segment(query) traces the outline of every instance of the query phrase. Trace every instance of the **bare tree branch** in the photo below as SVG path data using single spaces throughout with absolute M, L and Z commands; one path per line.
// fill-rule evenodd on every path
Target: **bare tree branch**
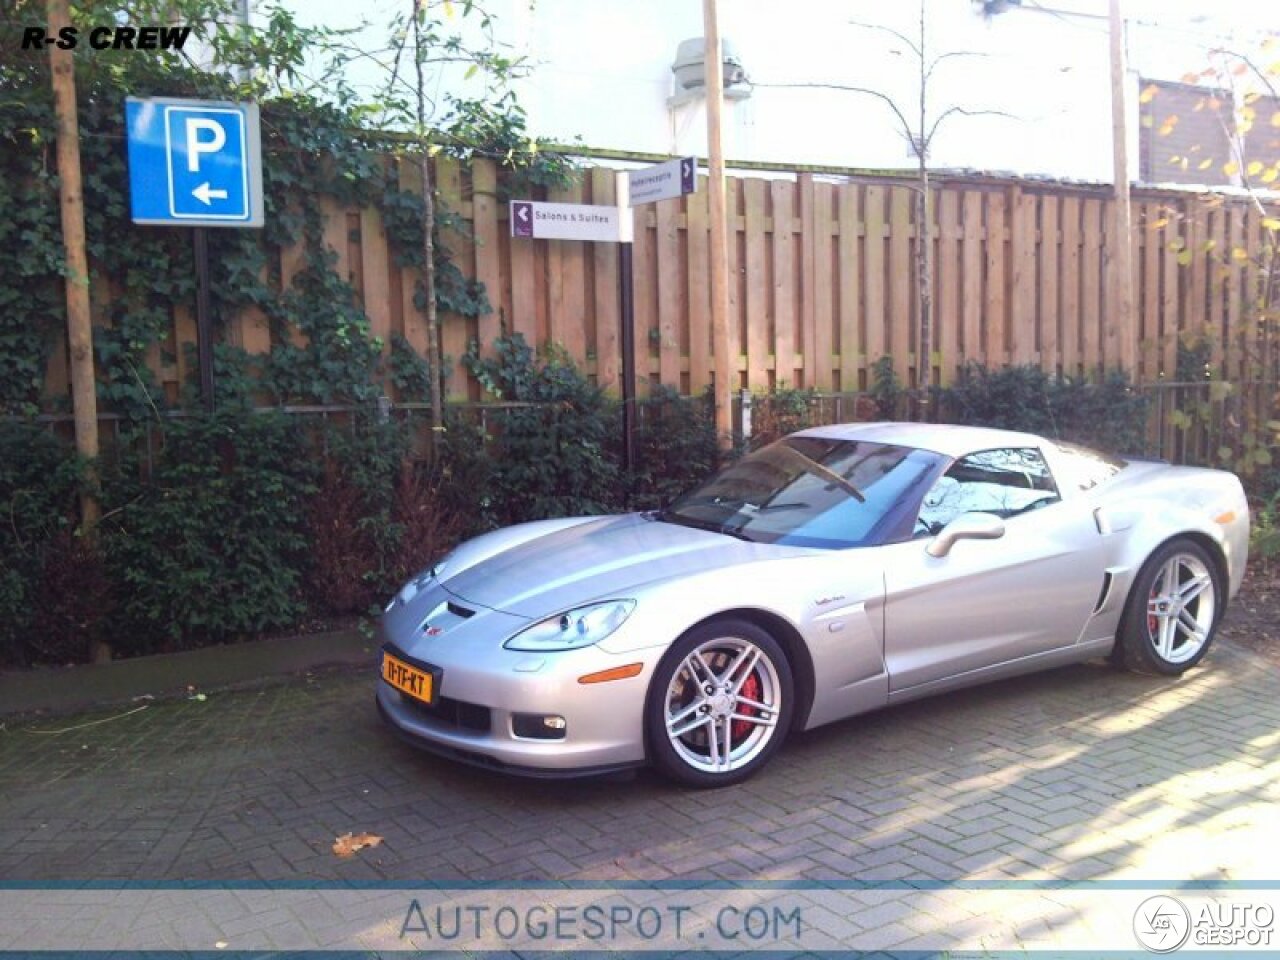
M 946 59 L 965 57 L 985 58 L 990 55 L 979 51 L 950 51 L 941 54 L 931 60 L 924 73 L 924 77 L 926 82 L 931 78 L 936 67 Z
M 930 127 L 927 135 L 923 139 L 923 144 L 926 151 L 941 123 L 950 116 L 957 114 L 970 117 L 983 116 L 996 116 L 1011 119 L 1018 119 L 1014 115 L 1002 110 L 990 109 L 979 109 L 975 110 L 959 106 L 953 106 L 942 112 L 935 120 Z
M 924 55 L 919 46 L 904 34 L 885 25 L 849 20 L 850 25 L 869 30 L 877 30 L 889 34 L 908 46 L 918 59 L 923 59 Z

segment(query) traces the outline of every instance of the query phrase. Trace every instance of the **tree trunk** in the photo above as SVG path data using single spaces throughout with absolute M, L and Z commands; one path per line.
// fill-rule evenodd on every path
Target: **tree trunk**
M 431 414 L 431 433 L 430 450 L 434 460 L 444 428 L 443 419 L 442 370 L 434 269 L 434 206 L 433 187 L 430 168 L 430 153 L 425 121 L 426 96 L 423 69 L 424 55 L 420 22 L 425 13 L 425 0 L 414 0 L 413 19 L 416 83 L 415 87 L 418 128 L 418 162 L 421 181 L 421 207 L 423 226 L 422 252 L 423 256 L 422 275 L 427 341 L 428 385 Z

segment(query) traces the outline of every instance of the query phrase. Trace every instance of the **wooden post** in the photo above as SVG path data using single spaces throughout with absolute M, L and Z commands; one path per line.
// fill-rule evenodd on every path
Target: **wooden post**
M 1132 264 L 1132 238 L 1127 147 L 1127 129 L 1125 92 L 1127 82 L 1124 45 L 1124 25 L 1120 11 L 1120 0 L 1109 0 L 1113 138 L 1113 167 L 1114 189 L 1110 244 L 1108 251 L 1108 306 L 1106 348 L 1107 365 L 1120 367 L 1136 378 L 1136 326 L 1134 312 Z
M 723 68 L 716 0 L 704 0 L 704 61 L 707 121 L 711 296 L 711 318 L 715 381 L 714 386 L 716 426 L 722 445 L 729 446 L 732 442 L 732 410 L 734 358 L 730 357 L 727 317 L 728 311 L 728 269 L 725 171 L 721 135 L 721 116 L 723 101 Z
M 72 52 L 50 43 L 50 59 L 57 125 L 56 150 L 66 273 L 65 287 L 72 401 L 77 452 L 92 464 L 99 452 L 96 394 L 89 293 L 89 276 L 86 251 L 77 106 Z M 80 498 L 82 535 L 91 540 L 101 509 L 89 483 Z M 47 0 L 48 36 L 58 36 L 60 30 L 71 25 L 67 0 Z

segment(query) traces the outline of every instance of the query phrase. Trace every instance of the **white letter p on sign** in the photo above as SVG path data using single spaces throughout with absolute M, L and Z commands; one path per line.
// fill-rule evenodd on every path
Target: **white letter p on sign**
M 224 129 L 218 122 L 205 118 L 188 116 L 185 120 L 186 128 L 186 142 L 187 164 L 189 172 L 199 172 L 200 155 L 217 153 L 226 143 L 226 134 Z M 205 131 L 211 134 L 211 138 L 201 140 L 200 131 Z

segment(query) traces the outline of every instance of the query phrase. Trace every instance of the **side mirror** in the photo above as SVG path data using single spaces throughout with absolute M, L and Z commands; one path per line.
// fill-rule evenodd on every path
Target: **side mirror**
M 926 551 L 931 557 L 941 558 L 947 556 L 957 541 L 968 539 L 980 539 L 985 540 L 1002 538 L 1005 532 L 1005 526 L 1002 519 L 990 513 L 970 512 L 961 515 L 946 525 L 926 547 Z

